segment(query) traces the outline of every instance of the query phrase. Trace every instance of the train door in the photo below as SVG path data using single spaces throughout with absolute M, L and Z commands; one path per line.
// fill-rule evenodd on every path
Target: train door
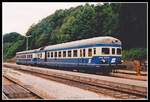
M 86 56 L 85 52 L 86 54 L 86 49 L 84 48 L 82 49 L 80 49 L 79 52 L 80 52 L 79 55 L 79 64 L 78 65 L 79 71 L 84 72 L 85 70 L 83 69 L 87 67 L 84 66 L 86 65 L 85 60 L 85 54 Z
M 79 64 L 77 65 L 81 66 L 82 65 L 84 60 L 83 57 L 83 49 L 80 49 L 79 53 L 80 51 L 79 56 Z
M 45 62 L 47 62 L 47 51 L 45 51 L 44 63 Z

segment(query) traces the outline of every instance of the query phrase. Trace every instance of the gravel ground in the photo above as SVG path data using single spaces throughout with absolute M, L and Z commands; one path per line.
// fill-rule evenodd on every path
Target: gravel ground
M 15 71 L 11 69 L 8 69 L 10 70 L 6 72 L 6 74 L 15 79 L 16 79 L 25 85 L 27 85 L 31 87 L 32 87 L 33 90 L 35 90 L 40 93 L 44 96 L 49 99 L 59 99 L 57 100 L 61 99 L 68 100 L 68 99 L 75 100 L 73 99 L 80 100 L 88 100 L 86 99 L 94 100 L 92 99 L 97 100 L 106 99 L 110 100 L 108 99 L 112 99 L 114 98 L 110 98 L 110 97 L 98 94 L 95 93 L 87 90 L 85 90 L 75 87 L 67 85 L 53 81 L 52 81 L 35 76 L 27 74 L 22 73 L 17 71 Z

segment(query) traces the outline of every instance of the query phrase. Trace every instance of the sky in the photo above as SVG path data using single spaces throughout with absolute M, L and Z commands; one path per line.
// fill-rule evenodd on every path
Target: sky
M 49 3 L 35 2 L 37 3 L 31 2 L 26 2 L 22 3 L 14 2 L 8 2 L 10 3 L 3 2 L 2 5 L 2 34 L 4 34 L 12 32 L 17 32 L 23 35 L 25 35 L 25 34 L 29 28 L 32 24 L 36 24 L 37 23 L 44 18 L 52 14 L 57 10 L 62 9 L 69 9 L 71 7 L 75 7 L 80 5 L 84 5 L 87 3 L 85 2 L 58 2 L 60 3 L 54 2 Z M 88 2 L 89 4 L 93 4 L 95 5 L 99 3 L 101 2 L 97 2 L 91 3 L 93 2 Z

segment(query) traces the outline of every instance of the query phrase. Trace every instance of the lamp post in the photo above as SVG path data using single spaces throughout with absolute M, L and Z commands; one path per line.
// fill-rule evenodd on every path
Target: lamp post
M 27 38 L 26 45 L 26 50 L 28 50 L 28 37 L 32 37 L 30 36 L 24 36 Z

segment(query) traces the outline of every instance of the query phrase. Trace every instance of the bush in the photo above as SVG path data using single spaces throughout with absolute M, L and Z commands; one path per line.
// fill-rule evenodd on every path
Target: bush
M 122 52 L 122 56 L 123 60 L 127 60 L 138 59 L 140 60 L 148 58 L 147 57 L 147 49 L 145 48 L 133 48 L 129 50 L 125 50 Z

